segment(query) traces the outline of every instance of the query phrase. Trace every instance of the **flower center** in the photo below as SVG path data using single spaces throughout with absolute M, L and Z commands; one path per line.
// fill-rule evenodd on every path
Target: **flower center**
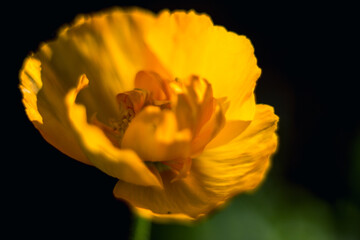
M 194 76 L 180 80 L 165 80 L 154 72 L 140 71 L 135 78 L 135 88 L 130 91 L 119 93 L 116 97 L 121 118 L 110 120 L 110 126 L 101 123 L 94 118 L 93 122 L 101 128 L 115 146 L 124 149 L 131 149 L 138 154 L 140 158 L 154 167 L 160 172 L 170 170 L 176 173 L 173 180 L 177 180 L 187 175 L 191 165 L 191 159 L 202 151 L 206 145 L 217 133 L 223 126 L 223 115 L 218 101 L 213 97 L 211 85 L 204 79 Z
M 159 75 L 153 72 L 140 71 L 135 78 L 135 87 L 133 90 L 117 94 L 116 99 L 119 107 L 118 109 L 120 118 L 111 118 L 108 125 L 97 120 L 96 115 L 93 116 L 92 123 L 100 127 L 113 144 L 115 146 L 120 148 L 122 140 L 126 131 L 134 117 L 142 111 L 142 109 L 148 106 L 155 106 L 162 110 L 167 109 L 171 109 L 171 104 L 169 99 L 170 95 L 167 88 L 167 85 Z

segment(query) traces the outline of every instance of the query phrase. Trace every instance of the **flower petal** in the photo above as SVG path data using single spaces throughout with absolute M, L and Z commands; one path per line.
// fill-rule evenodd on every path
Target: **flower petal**
M 192 171 L 202 181 L 203 185 L 207 190 L 212 192 L 216 195 L 226 198 L 238 193 L 254 189 L 262 180 L 270 164 L 269 158 L 275 152 L 277 145 L 277 136 L 275 132 L 277 125 L 278 118 L 271 107 L 267 105 L 257 105 L 255 118 L 247 128 L 237 137 L 227 144 L 211 149 L 207 149 L 197 158 L 193 160 Z
M 207 148 L 207 144 L 211 143 L 213 139 L 217 137 L 217 133 L 225 131 L 223 130 L 225 122 L 224 112 L 221 103 L 218 101 L 214 101 L 213 104 L 214 105 L 213 109 L 213 113 L 211 114 L 211 118 L 207 121 L 201 129 L 199 133 L 193 140 L 191 146 L 192 150 L 191 148 L 192 157 L 194 157 L 201 153 L 206 146 Z
M 90 116 L 96 113 L 100 121 L 106 122 L 111 118 L 118 118 L 118 105 L 115 96 L 119 93 L 129 91 L 134 88 L 134 81 L 136 73 L 145 69 L 157 72 L 159 74 L 165 74 L 162 66 L 160 66 L 156 58 L 149 50 L 145 43 L 141 34 L 143 29 L 153 22 L 154 15 L 148 11 L 137 9 L 131 9 L 127 11 L 116 8 L 112 9 L 112 10 L 98 14 L 79 16 L 72 25 L 63 27 L 55 41 L 53 41 L 43 44 L 36 56 L 42 63 L 43 69 L 53 76 L 52 84 L 57 85 L 64 96 L 77 82 L 78 78 L 81 74 L 86 74 L 92 83 L 87 90 L 80 94 L 77 101 L 85 105 Z
M 21 81 L 20 85 L 20 89 L 23 95 L 23 102 L 28 117 L 30 121 L 36 121 L 42 124 L 43 120 L 38 110 L 37 105 L 37 94 L 42 87 L 41 74 L 41 62 L 34 58 L 28 57 L 24 62 L 22 70 L 20 72 L 19 77 Z
M 20 88 L 23 94 L 23 102 L 25 106 L 27 115 L 34 125 L 40 132 L 44 139 L 63 153 L 79 161 L 87 164 L 91 164 L 82 151 L 74 136 L 68 123 L 65 118 L 63 103 L 58 94 L 56 87 L 50 84 L 46 81 L 43 83 L 41 62 L 34 57 L 28 57 L 24 62 L 23 66 L 20 72 Z M 54 112 L 55 108 L 59 112 Z M 59 133 L 61 133 L 61 137 L 59 137 Z
M 144 89 L 150 92 L 151 96 L 151 98 L 158 101 L 162 101 L 169 100 L 170 98 L 170 91 L 168 85 L 157 73 L 153 72 L 143 71 L 139 71 L 141 72 L 138 72 L 135 78 L 135 88 Z
M 84 106 L 75 103 L 75 100 L 79 92 L 88 85 L 88 80 L 84 74 L 80 78 L 78 86 L 70 90 L 65 99 L 67 110 L 67 115 L 72 126 L 82 147 L 92 164 L 111 176 L 118 178 L 130 183 L 161 188 L 161 183 L 157 177 L 149 170 L 142 160 L 138 157 L 136 153 L 130 150 L 122 150 L 114 146 L 99 127 L 87 123 L 86 110 Z
M 23 101 L 29 118 L 47 141 L 62 152 L 79 161 L 91 164 L 79 146 L 68 122 L 64 101 L 65 96 L 70 89 L 77 84 L 78 78 L 83 72 L 91 79 L 92 83 L 86 91 L 82 91 L 77 100 L 86 106 L 88 116 L 96 115 L 99 121 L 106 123 L 110 120 L 119 118 L 118 104 L 116 100 L 116 95 L 121 92 L 132 89 L 136 72 L 145 69 L 167 76 L 168 75 L 156 58 L 149 50 L 144 41 L 141 34 L 146 27 L 154 21 L 155 17 L 151 12 L 139 9 L 131 9 L 126 11 L 116 8 L 110 11 L 98 14 L 78 17 L 73 24 L 62 28 L 55 40 L 42 44 L 38 52 L 26 59 L 20 72 L 20 87 L 23 94 Z
M 152 219 L 156 221 L 191 221 L 200 218 L 218 203 L 209 197 L 208 193 L 204 189 L 200 187 L 199 181 L 191 174 L 186 177 L 179 180 L 171 182 L 176 176 L 172 171 L 165 171 L 161 173 L 164 184 L 164 189 L 162 190 L 154 189 L 127 183 L 119 180 L 114 189 L 114 195 L 118 198 L 123 199 L 129 203 L 138 213 L 144 217 Z
M 218 135 L 216 135 L 206 146 L 207 150 L 208 149 L 216 147 L 227 144 L 230 141 L 241 134 L 249 125 L 252 121 L 247 121 L 236 120 L 232 121 L 227 121 L 224 126 L 221 130 Z
M 226 120 L 240 120 L 245 121 L 253 119 L 255 111 L 255 100 L 253 94 L 256 81 L 260 75 L 261 71 L 257 65 L 257 61 L 254 55 L 254 50 L 249 40 L 244 36 L 240 36 L 232 32 L 229 32 L 224 28 L 220 26 L 214 26 L 209 16 L 203 14 L 199 15 L 193 11 L 187 12 L 177 11 L 173 13 L 164 10 L 158 17 L 155 22 L 146 29 L 144 34 L 148 45 L 161 62 L 175 77 L 184 78 L 192 74 L 200 76 L 208 80 L 212 86 L 214 91 L 214 97 L 218 99 L 225 96 L 230 103 L 229 109 L 226 113 Z
M 257 186 L 262 179 L 269 165 L 269 156 L 275 152 L 277 141 L 277 137 L 275 133 L 277 120 L 278 120 L 271 107 L 266 105 L 257 105 L 257 109 L 254 121 L 251 124 L 243 133 L 228 144 L 220 147 L 209 150 L 205 150 L 203 154 L 192 160 L 192 167 L 188 176 L 173 182 L 168 181 L 174 179 L 175 173 L 168 171 L 164 171 L 160 173 L 164 183 L 164 188 L 161 190 L 139 186 L 119 181 L 114 189 L 114 193 L 115 197 L 126 200 L 134 209 L 139 214 L 144 217 L 151 218 L 156 221 L 192 221 L 200 218 L 215 208 L 221 205 L 230 197 L 240 192 L 251 190 Z
M 151 106 L 147 106 L 130 122 L 129 126 L 125 132 L 122 142 L 121 147 L 125 149 L 132 149 L 145 161 L 164 161 L 182 159 L 188 157 L 190 154 L 191 132 L 187 129 L 179 131 L 176 118 L 173 112 L 166 110 L 161 111 L 160 107 Z

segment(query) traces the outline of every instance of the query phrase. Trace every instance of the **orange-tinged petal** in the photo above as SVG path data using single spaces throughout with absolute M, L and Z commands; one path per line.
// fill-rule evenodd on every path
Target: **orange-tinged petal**
M 270 156 L 275 152 L 277 145 L 277 136 L 275 132 L 277 125 L 278 118 L 271 107 L 267 105 L 257 105 L 255 118 L 247 128 L 237 137 L 225 145 L 210 149 L 205 149 L 205 151 L 193 161 L 192 171 L 202 182 L 204 187 L 218 196 L 226 198 L 231 196 L 240 192 L 251 190 L 258 186 L 267 171 L 270 164 Z
M 158 74 L 154 72 L 145 71 L 141 71 L 139 72 L 138 72 L 135 78 L 135 88 L 144 89 L 146 90 L 151 94 L 151 98 L 158 101 L 170 100 L 170 91 L 168 85 Z
M 226 120 L 238 120 L 247 121 L 253 119 L 255 111 L 255 101 L 252 95 L 256 81 L 260 75 L 261 71 L 258 67 L 253 48 L 249 40 L 244 36 L 240 36 L 219 26 L 214 26 L 209 16 L 203 14 L 199 15 L 192 11 L 187 13 L 182 11 L 177 11 L 171 14 L 169 11 L 163 11 L 156 20 L 153 25 L 146 29 L 144 34 L 148 45 L 161 62 L 175 77 L 184 78 L 192 74 L 201 76 L 208 80 L 212 86 L 214 91 L 214 97 L 218 99 L 225 96 L 230 103 L 229 109 L 226 113 Z
M 212 115 L 211 113 L 211 117 L 204 125 L 201 129 L 197 136 L 193 139 L 191 146 L 191 149 L 192 157 L 194 157 L 201 153 L 206 146 L 212 141 L 212 139 L 216 138 L 217 134 L 223 132 L 224 125 L 226 120 L 225 120 L 223 107 L 219 101 L 214 101 L 213 106 L 214 104 Z
M 135 114 L 139 113 L 145 104 L 146 102 L 147 96 L 147 92 L 140 90 L 132 90 L 134 91 L 130 91 L 118 94 L 116 97 L 118 103 L 120 107 L 120 112 L 125 112 L 129 109 L 131 109 L 134 113 Z
M 193 108 L 196 115 L 195 118 L 195 131 L 194 135 L 196 136 L 199 132 L 203 126 L 209 119 L 212 115 L 214 111 L 214 102 L 212 86 L 207 81 L 196 76 L 192 75 L 184 80 L 184 87 L 190 103 Z
M 176 116 L 176 121 L 177 119 L 179 129 L 190 129 L 191 133 L 195 133 L 196 114 L 197 114 L 196 110 L 193 105 L 191 101 L 187 95 L 183 93 L 179 93 L 181 94 L 176 95 L 176 103 L 174 107 L 174 112 Z
M 93 165 L 109 175 L 130 183 L 147 186 L 162 187 L 158 179 L 147 167 L 137 154 L 131 150 L 123 150 L 116 148 L 106 136 L 101 129 L 94 125 L 88 124 L 87 119 L 85 106 L 74 103 L 78 94 L 84 87 L 88 85 L 88 80 L 85 75 L 81 75 L 80 79 L 77 87 L 70 90 L 65 99 L 67 110 L 67 115 L 81 145 L 87 156 Z
M 122 142 L 121 147 L 125 149 L 133 149 L 144 161 L 163 161 L 181 159 L 188 157 L 190 153 L 191 132 L 187 129 L 179 131 L 174 113 L 169 110 L 162 110 L 158 107 L 154 106 L 148 106 L 141 111 L 130 123 L 128 128 L 125 133 Z
M 91 164 L 82 151 L 79 145 L 76 141 L 71 129 L 65 118 L 65 114 L 63 114 L 63 101 L 60 100 L 56 87 L 48 83 L 42 74 L 42 66 L 40 61 L 34 57 L 28 57 L 24 62 L 23 66 L 20 72 L 20 88 L 23 94 L 23 102 L 25 106 L 27 115 L 34 125 L 40 132 L 44 139 L 65 154 L 79 161 L 87 164 Z M 55 109 L 59 112 L 54 111 Z
M 212 86 L 204 79 L 194 75 L 192 75 L 186 78 L 178 80 L 170 83 L 171 88 L 174 93 L 176 93 L 176 97 L 173 98 L 173 106 L 180 128 L 187 128 L 191 130 L 193 134 L 193 137 L 197 137 L 200 131 L 205 124 L 210 118 L 214 112 L 215 100 L 213 97 Z
M 183 160 L 178 163 L 176 163 L 172 164 L 171 161 L 164 163 L 165 164 L 171 167 L 172 170 L 176 170 L 177 176 L 172 179 L 171 182 L 171 183 L 179 180 L 185 177 L 187 177 L 190 171 L 192 162 L 192 160 L 190 157 L 186 159 L 181 159 Z

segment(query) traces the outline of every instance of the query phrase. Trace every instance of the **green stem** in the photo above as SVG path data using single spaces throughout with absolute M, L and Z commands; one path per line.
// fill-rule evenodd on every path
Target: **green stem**
M 134 216 L 134 221 L 132 231 L 131 240 L 148 240 L 150 239 L 151 227 L 151 221 L 147 219 L 143 218 L 139 216 Z

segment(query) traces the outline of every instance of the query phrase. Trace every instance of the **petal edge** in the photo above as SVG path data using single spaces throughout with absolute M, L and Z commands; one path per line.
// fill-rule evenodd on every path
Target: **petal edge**
M 122 150 L 115 147 L 105 135 L 102 130 L 95 125 L 88 124 L 86 114 L 85 106 L 77 104 L 75 102 L 78 92 L 88 85 L 88 81 L 85 75 L 82 75 L 76 88 L 71 89 L 66 96 L 65 100 L 67 109 L 67 114 L 70 122 L 74 130 L 77 135 L 82 147 L 92 164 L 104 172 L 109 175 L 133 184 L 156 187 L 161 189 L 162 186 L 158 179 L 147 167 L 142 160 L 138 157 L 136 153 L 130 150 Z

